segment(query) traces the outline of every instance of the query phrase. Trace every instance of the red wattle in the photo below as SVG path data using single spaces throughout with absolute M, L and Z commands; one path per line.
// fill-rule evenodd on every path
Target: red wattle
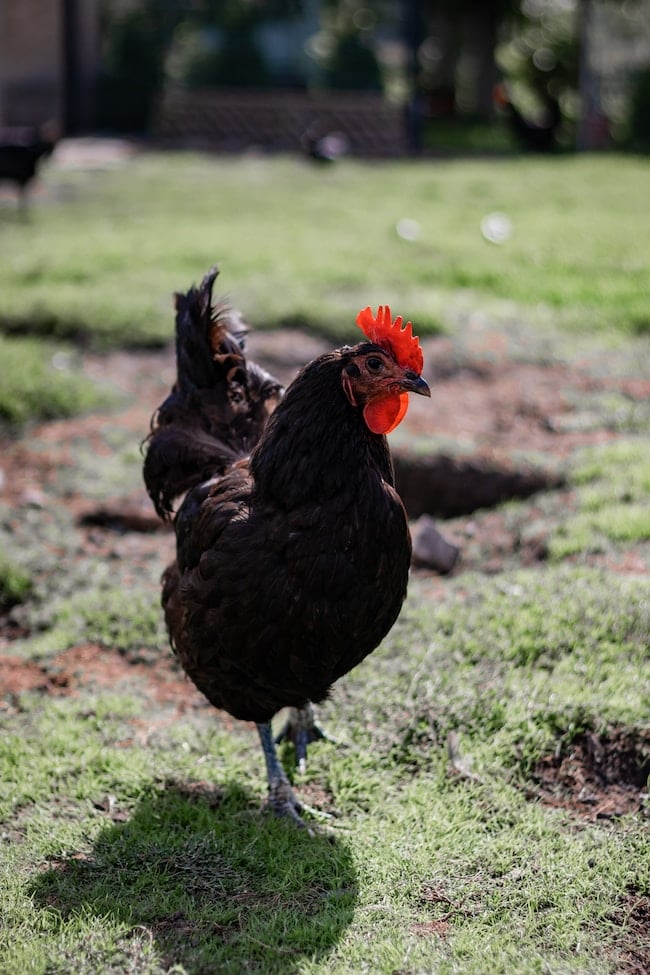
M 380 399 L 375 399 L 364 407 L 363 413 L 366 424 L 373 433 L 380 434 L 386 434 L 395 429 L 405 416 L 408 405 L 408 395 L 405 391 L 401 393 L 391 393 Z

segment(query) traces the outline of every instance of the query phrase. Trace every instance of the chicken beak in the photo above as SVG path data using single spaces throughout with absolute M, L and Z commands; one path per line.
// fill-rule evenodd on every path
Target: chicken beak
M 401 387 L 404 391 L 411 392 L 431 398 L 430 388 L 425 379 L 412 372 L 406 371 L 401 382 Z

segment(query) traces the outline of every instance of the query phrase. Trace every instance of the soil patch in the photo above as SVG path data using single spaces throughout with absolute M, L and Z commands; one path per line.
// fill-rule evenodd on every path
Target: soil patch
M 0 708 L 10 709 L 19 707 L 19 695 L 27 691 L 40 692 L 53 696 L 72 697 L 87 689 L 110 689 L 114 692 L 127 691 L 137 693 L 139 684 L 150 700 L 172 707 L 179 713 L 198 707 L 209 707 L 208 703 L 185 676 L 168 650 L 163 648 L 154 665 L 95 644 L 85 644 L 62 651 L 46 661 L 37 663 L 9 655 L 0 655 L 0 671 L 2 675 L 2 686 L 0 690 Z
M 650 970 L 650 897 L 630 892 L 612 919 L 615 924 L 621 928 L 621 934 L 618 945 L 619 953 L 616 959 L 616 970 L 619 975 L 646 975 Z
M 56 676 L 50 673 L 48 669 L 34 662 L 26 661 L 14 656 L 0 655 L 0 671 L 2 675 L 2 698 L 0 702 L 0 708 L 16 704 L 19 695 L 27 691 L 37 691 L 46 692 L 52 695 L 66 694 L 68 686 L 65 675 Z
M 650 775 L 650 733 L 634 735 L 621 729 L 613 729 L 603 735 L 588 730 L 576 737 L 567 748 L 540 759 L 535 768 L 536 794 L 545 804 L 563 808 L 591 820 L 616 818 L 627 813 L 640 813 L 650 817 L 649 779 Z

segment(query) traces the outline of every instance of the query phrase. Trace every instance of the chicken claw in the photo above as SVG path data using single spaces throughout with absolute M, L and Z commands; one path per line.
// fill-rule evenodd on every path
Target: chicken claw
M 299 774 L 305 774 L 307 766 L 307 748 L 310 743 L 320 740 L 324 740 L 334 744 L 339 744 L 336 740 L 323 731 L 316 723 L 312 705 L 309 701 L 303 708 L 289 708 L 288 717 L 282 729 L 275 737 L 275 744 L 288 740 L 293 743 L 296 751 L 296 763 Z
M 287 817 L 295 821 L 301 826 L 305 825 L 300 815 L 304 808 L 303 805 L 297 797 L 285 776 L 283 777 L 277 777 L 269 781 L 268 805 L 277 817 Z
M 300 814 L 305 812 L 319 819 L 330 820 L 330 815 L 305 804 L 298 799 L 290 784 L 285 771 L 279 760 L 269 723 L 259 723 L 257 727 L 261 742 L 266 764 L 269 791 L 268 796 L 269 805 L 276 816 L 289 818 L 313 835 L 313 831 L 307 827 Z

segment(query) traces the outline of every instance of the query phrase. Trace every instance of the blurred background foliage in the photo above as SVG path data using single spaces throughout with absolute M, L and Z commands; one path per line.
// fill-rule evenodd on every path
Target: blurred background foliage
M 467 148 L 501 146 L 493 131 L 509 132 L 521 148 L 541 148 L 527 138 L 535 130 L 549 130 L 548 147 L 629 148 L 646 152 L 650 143 L 650 0 L 240 0 L 104 0 L 102 11 L 102 70 L 96 98 L 96 124 L 111 130 L 146 131 L 155 105 L 166 86 L 381 91 L 391 101 L 408 106 L 417 115 L 419 137 L 424 146 L 454 141 L 455 133 L 471 134 Z

